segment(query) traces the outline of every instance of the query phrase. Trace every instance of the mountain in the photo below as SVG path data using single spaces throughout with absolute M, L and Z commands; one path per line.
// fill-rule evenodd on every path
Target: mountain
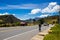
M 27 22 L 31 22 L 40 23 L 38 22 L 42 19 L 44 19 L 45 22 L 52 23 L 53 21 L 57 21 L 58 17 L 58 15 L 54 15 L 56 16 L 50 16 L 42 18 L 37 17 L 33 19 L 24 20 Z
M 0 15 L 0 23 L 5 23 L 3 24 L 8 23 L 14 23 L 22 21 L 20 20 L 14 16 L 12 15 Z

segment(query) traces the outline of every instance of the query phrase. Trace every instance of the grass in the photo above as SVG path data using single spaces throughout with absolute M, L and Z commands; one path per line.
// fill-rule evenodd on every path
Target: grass
M 44 40 L 60 40 L 60 25 L 58 24 L 55 25 L 55 26 L 50 29 L 51 31 L 52 29 L 52 32 L 48 34 L 44 37 Z

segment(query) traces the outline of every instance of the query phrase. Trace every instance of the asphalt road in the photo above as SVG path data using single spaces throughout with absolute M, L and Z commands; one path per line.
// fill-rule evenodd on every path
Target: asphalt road
M 35 25 L 35 26 L 29 26 L 29 27 L 28 26 L 19 26 L 19 27 L 17 26 L 17 27 L 9 27 L 7 28 L 7 27 L 6 28 L 0 28 L 0 40 L 3 40 L 19 34 L 20 36 L 17 38 L 13 40 L 17 40 L 19 38 L 19 40 L 29 40 L 29 38 L 33 37 L 35 35 L 40 31 L 38 30 L 38 25 Z M 43 30 L 46 30 L 48 28 L 48 26 L 44 26 L 42 25 L 42 28 L 41 29 L 43 31 Z M 52 25 L 49 25 L 49 26 L 52 26 Z M 29 37 L 29 36 L 31 36 Z M 21 35 L 20 34 L 21 34 Z M 12 40 L 12 39 L 11 40 Z

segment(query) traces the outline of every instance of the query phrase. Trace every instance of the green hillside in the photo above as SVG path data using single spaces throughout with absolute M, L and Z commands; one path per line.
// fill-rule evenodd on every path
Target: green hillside
M 0 15 L 0 27 L 12 26 L 15 26 L 19 24 L 21 20 L 17 19 L 15 16 L 11 15 Z

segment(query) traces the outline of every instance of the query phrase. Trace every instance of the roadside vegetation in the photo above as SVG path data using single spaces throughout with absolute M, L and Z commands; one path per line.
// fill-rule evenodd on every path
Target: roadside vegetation
M 0 27 L 6 27 L 19 26 L 31 26 L 41 24 L 45 23 L 50 24 L 58 22 L 57 21 L 58 16 L 57 15 L 55 16 L 49 16 L 44 18 L 40 18 L 36 19 L 37 18 L 25 20 L 21 20 L 12 15 L 3 15 L 1 16 L 0 17 Z M 22 22 L 23 22 L 23 23 L 22 24 Z
M 1 22 L 0 27 L 9 27 L 16 26 L 20 26 L 20 23 L 18 22 L 14 23 L 4 23 L 6 24 L 2 23 Z
M 60 40 L 60 24 L 56 24 L 55 26 L 50 29 L 49 34 L 47 34 L 44 38 L 44 40 Z

